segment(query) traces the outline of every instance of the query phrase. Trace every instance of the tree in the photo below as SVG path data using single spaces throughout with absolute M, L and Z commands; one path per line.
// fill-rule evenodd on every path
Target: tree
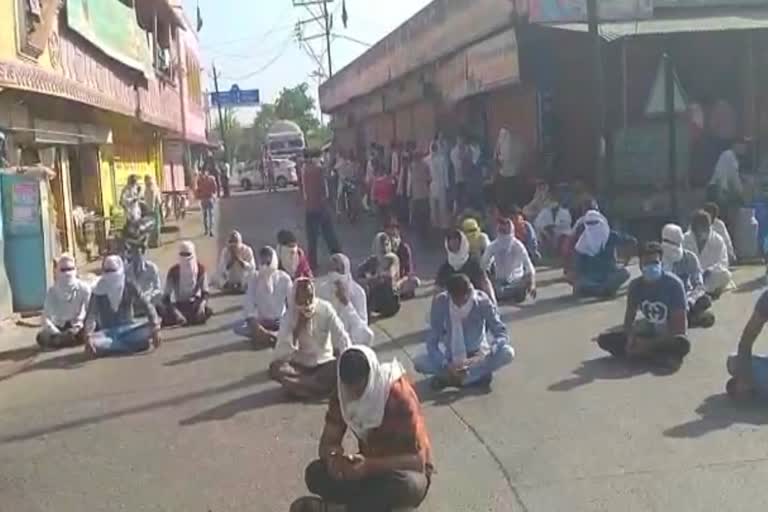
M 309 84 L 305 82 L 291 88 L 284 88 L 280 93 L 275 104 L 274 110 L 278 119 L 284 119 L 293 121 L 297 123 L 305 134 L 307 134 L 320 127 L 320 122 L 315 115 L 315 101 L 309 94 Z

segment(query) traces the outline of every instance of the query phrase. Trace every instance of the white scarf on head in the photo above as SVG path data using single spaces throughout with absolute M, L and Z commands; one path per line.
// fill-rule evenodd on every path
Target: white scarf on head
M 274 294 L 275 286 L 278 276 L 278 258 L 277 254 L 273 248 L 267 247 L 272 256 L 269 265 L 260 265 L 256 281 L 257 290 L 266 290 L 267 294 L 270 295 Z
M 474 308 L 477 302 L 477 291 L 472 288 L 470 296 L 464 305 L 458 308 L 449 295 L 449 314 L 451 326 L 451 343 L 452 363 L 461 363 L 467 359 L 467 355 L 463 327 L 463 322 L 469 315 Z
M 576 244 L 575 248 L 576 252 L 589 256 L 594 256 L 601 252 L 607 243 L 610 236 L 610 227 L 606 219 L 602 214 L 595 210 L 588 210 L 584 216 L 584 230 Z M 589 225 L 588 222 L 597 222 L 597 224 Z
M 69 302 L 73 299 L 78 288 L 79 283 L 76 270 L 68 272 L 62 272 L 60 269 L 65 267 L 70 268 L 75 268 L 75 260 L 70 254 L 63 254 L 59 259 L 57 263 L 57 273 L 53 288 L 58 298 L 63 301 Z
M 379 267 L 378 271 L 382 271 L 385 264 L 385 257 L 388 252 L 386 249 L 385 244 L 390 241 L 390 249 L 391 247 L 391 241 L 388 235 L 383 232 L 379 232 L 374 238 L 372 245 L 372 254 L 376 257 Z
M 362 396 L 358 399 L 354 400 L 348 397 L 344 386 L 337 374 L 337 384 L 340 407 L 343 419 L 347 425 L 359 439 L 365 439 L 370 431 L 381 426 L 392 385 L 404 375 L 405 371 L 401 364 L 395 358 L 389 363 L 380 363 L 374 351 L 370 348 L 363 345 L 355 345 L 346 350 L 357 350 L 363 353 L 367 359 L 370 370 L 368 382 Z
M 494 241 L 501 251 L 506 252 L 510 252 L 514 244 L 515 238 L 515 229 L 514 224 L 511 220 L 507 220 L 510 227 L 510 234 L 497 233 L 497 237 Z
M 106 257 L 102 268 L 112 270 L 112 272 L 105 272 L 100 278 L 93 291 L 94 295 L 106 296 L 113 311 L 117 311 L 120 307 L 125 287 L 125 275 L 123 261 L 119 256 L 114 255 Z
M 351 269 L 351 264 L 349 259 L 345 254 L 338 253 L 333 256 L 334 258 L 339 259 L 342 263 L 344 268 L 343 273 L 333 271 L 328 273 L 328 282 L 332 284 L 341 283 L 348 295 L 350 292 L 350 286 L 352 282 Z
M 460 232 L 461 240 L 460 246 L 458 252 L 453 252 L 449 249 L 447 239 L 445 243 L 445 248 L 449 265 L 456 271 L 458 271 L 466 264 L 470 257 L 470 249 L 469 242 L 466 236 L 463 232 Z
M 185 291 L 190 292 L 195 289 L 197 284 L 198 272 L 198 265 L 195 247 L 192 242 L 186 241 L 180 244 L 178 253 L 186 252 L 190 253 L 191 257 L 181 257 L 179 254 L 178 266 L 179 264 L 179 289 Z
M 670 270 L 674 264 L 682 260 L 684 256 L 683 242 L 684 238 L 684 234 L 681 227 L 675 224 L 666 224 L 662 231 L 662 263 L 665 270 Z
M 282 245 L 278 245 L 277 251 L 280 263 L 288 274 L 293 278 L 299 265 L 299 256 L 298 247 L 292 248 Z

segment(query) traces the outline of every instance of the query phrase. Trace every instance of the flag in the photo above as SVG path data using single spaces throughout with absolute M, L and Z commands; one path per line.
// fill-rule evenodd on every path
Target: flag
M 197 9 L 197 30 L 199 33 L 203 26 L 203 21 L 200 7 L 198 2 Z
M 346 6 L 346 0 L 342 0 L 342 21 L 345 29 L 348 25 L 348 14 Z

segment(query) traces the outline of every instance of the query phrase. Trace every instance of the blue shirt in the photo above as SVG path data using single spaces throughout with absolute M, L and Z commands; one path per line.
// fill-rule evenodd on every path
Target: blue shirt
M 675 311 L 686 310 L 687 306 L 686 293 L 682 281 L 675 275 L 669 272 L 664 272 L 661 278 L 656 281 L 651 282 L 641 277 L 634 279 L 629 285 L 628 300 L 630 307 L 639 309 L 647 321 L 660 331 L 665 331 L 671 313 Z
M 494 353 L 509 343 L 509 339 L 506 327 L 501 320 L 496 307 L 484 292 L 478 291 L 479 297 L 475 306 L 463 322 L 463 329 L 466 351 L 468 356 L 480 350 L 486 331 L 488 335 L 491 353 Z M 427 353 L 435 368 L 445 368 L 453 359 L 451 352 L 451 343 L 450 296 L 444 292 L 437 296 L 432 306 L 430 317 L 430 329 L 426 337 Z M 444 347 L 444 351 L 440 348 L 441 343 Z
M 633 237 L 619 233 L 615 231 L 611 231 L 608 240 L 602 250 L 598 254 L 591 256 L 579 253 L 576 253 L 576 269 L 578 277 L 588 283 L 601 284 L 607 280 L 618 268 L 618 264 L 616 260 L 616 250 L 619 245 L 636 241 Z

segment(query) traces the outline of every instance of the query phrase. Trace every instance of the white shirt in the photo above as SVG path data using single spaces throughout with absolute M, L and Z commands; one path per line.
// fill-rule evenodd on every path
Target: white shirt
M 699 251 L 695 236 L 692 231 L 688 231 L 685 235 L 683 243 L 683 247 L 694 253 L 699 259 L 701 267 L 704 271 L 715 269 L 728 270 L 729 266 L 728 252 L 724 240 L 714 230 L 710 230 L 710 235 L 702 251 Z
M 496 239 L 489 245 L 484 254 L 482 260 L 482 267 L 486 270 L 490 269 L 491 264 L 495 262 L 495 280 L 510 282 L 516 281 L 527 275 L 535 276 L 535 268 L 532 263 L 525 246 L 519 240 L 513 236 L 511 241 Z
M 43 319 L 43 326 L 46 331 L 54 333 L 58 333 L 60 328 L 68 322 L 75 328 L 83 327 L 91 295 L 91 290 L 89 286 L 82 281 L 78 280 L 77 284 L 71 293 L 64 292 L 56 286 L 51 287 L 48 291 L 44 302 Z
M 445 197 L 448 185 L 447 162 L 444 156 L 438 152 L 426 158 L 428 164 L 430 169 L 430 196 L 434 199 L 440 199 Z
M 305 330 L 294 341 L 294 331 L 297 321 L 297 313 L 292 307 L 282 322 L 277 337 L 277 342 L 274 352 L 274 360 L 287 360 L 305 367 L 313 368 L 335 359 L 334 348 L 340 353 L 351 345 L 349 336 L 341 320 L 330 303 L 322 299 L 316 299 L 315 311 Z
M 554 226 L 554 233 L 557 238 L 563 235 L 569 235 L 571 232 L 572 217 L 568 209 L 561 207 L 557 208 L 557 213 L 553 216 L 553 207 L 548 207 L 541 210 L 534 222 L 534 227 L 539 234 L 543 233 L 549 226 Z
M 367 299 L 364 289 L 357 283 L 352 280 L 349 281 L 347 287 L 348 304 L 344 305 L 341 304 L 336 295 L 336 286 L 335 282 L 327 281 L 320 285 L 318 292 L 319 297 L 328 301 L 334 307 L 350 337 L 353 344 L 371 345 L 374 335 L 368 324 L 368 318 Z
M 714 185 L 720 190 L 726 192 L 734 192 L 740 195 L 743 190 L 741 180 L 739 173 L 739 161 L 734 151 L 729 149 L 723 152 L 720 156 L 715 167 L 715 169 L 709 185 Z
M 455 145 L 452 149 L 450 153 L 450 159 L 453 166 L 454 171 L 455 175 L 455 181 L 458 183 L 465 181 L 464 176 L 463 161 L 461 157 L 461 151 L 458 145 Z M 469 148 L 465 146 L 463 151 L 469 151 Z
M 218 276 L 221 286 L 227 283 L 232 284 L 245 284 L 255 268 L 255 259 L 253 251 L 248 245 L 243 244 L 240 250 L 240 257 L 245 265 L 236 264 L 227 270 L 231 257 L 229 248 L 225 246 L 222 250 L 219 257 Z
M 282 318 L 286 311 L 289 298 L 292 297 L 292 281 L 289 275 L 285 271 L 277 270 L 275 276 L 274 292 L 270 295 L 264 286 L 257 286 L 259 272 L 255 272 L 249 280 L 243 307 L 244 315 L 246 319 L 266 320 L 277 320 Z
M 721 236 L 726 245 L 729 256 L 735 260 L 735 253 L 731 237 L 727 228 L 725 224 L 722 220 L 718 218 L 712 222 L 712 228 L 714 232 Z

